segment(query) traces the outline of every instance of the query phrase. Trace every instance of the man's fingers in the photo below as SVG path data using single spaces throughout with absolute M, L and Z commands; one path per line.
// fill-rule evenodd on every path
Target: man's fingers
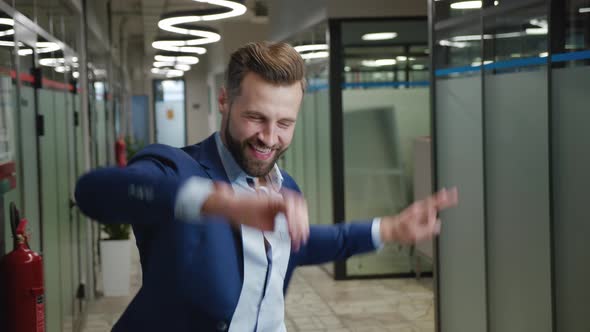
M 306 242 L 309 237 L 310 235 L 310 230 L 309 215 L 308 208 L 306 207 L 305 221 L 306 233 Z
M 293 196 L 292 199 L 292 203 L 294 207 L 293 221 L 292 221 L 295 225 L 296 232 L 294 238 L 292 238 L 292 242 L 294 250 L 298 251 L 302 243 L 303 238 L 304 234 L 303 233 L 304 231 L 302 221 L 302 202 L 301 204 L 302 199 L 301 197 Z
M 283 198 L 279 196 L 271 195 L 269 196 L 262 196 L 264 197 L 268 200 L 269 208 L 269 209 L 274 216 L 279 213 L 285 213 L 287 210 L 287 205 Z
M 433 196 L 436 202 L 436 206 L 438 210 L 440 210 L 452 207 L 458 205 L 458 191 L 456 187 L 452 187 L 454 188 L 448 189 L 444 188 L 438 192 Z
M 296 221 L 296 207 L 294 204 L 294 197 L 292 193 L 284 193 L 283 197 L 284 197 L 285 204 L 287 208 L 286 211 L 287 211 L 286 216 L 289 231 L 289 235 L 291 239 L 291 244 L 293 249 L 296 250 L 298 249 L 298 229 Z
M 427 215 L 427 222 L 426 226 L 428 230 L 433 229 L 437 219 L 437 214 L 436 203 L 434 199 L 427 199 L 426 204 L 427 212 L 426 217 Z
M 257 228 L 264 231 L 273 231 L 275 227 L 275 218 L 277 214 L 286 211 L 286 205 L 281 196 L 278 197 L 269 195 L 255 195 L 251 196 L 242 197 L 242 204 L 246 210 L 247 208 L 255 213 L 247 216 L 243 223 L 250 226 Z
M 309 237 L 309 220 L 307 204 L 305 200 L 306 199 L 301 198 L 300 200 L 299 198 L 300 209 L 299 207 L 301 222 L 300 221 L 301 233 L 301 244 L 306 244 Z
M 309 236 L 309 225 L 307 211 L 307 206 L 304 198 L 298 193 L 286 190 L 283 193 L 284 200 L 287 207 L 288 212 L 286 215 L 289 229 L 289 233 L 291 240 L 292 248 L 294 251 L 298 251 L 303 243 L 304 244 Z
M 434 226 L 434 230 L 433 231 L 434 235 L 436 235 L 440 234 L 441 228 L 441 220 L 439 219 L 438 218 Z
M 274 220 L 268 219 L 266 220 L 260 221 L 260 222 L 256 228 L 258 228 L 263 231 L 273 231 L 274 229 Z

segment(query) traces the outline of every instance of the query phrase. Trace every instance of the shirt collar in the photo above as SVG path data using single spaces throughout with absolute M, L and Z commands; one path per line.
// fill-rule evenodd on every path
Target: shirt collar
M 215 138 L 218 152 L 224 168 L 229 179 L 231 183 L 236 182 L 241 179 L 245 181 L 250 176 L 245 173 L 238 164 L 231 153 L 224 144 L 221 139 L 220 132 L 215 132 Z M 282 188 L 283 178 L 280 169 L 276 163 L 275 163 L 272 170 L 270 172 L 267 177 L 267 181 L 269 181 L 274 189 L 278 191 Z

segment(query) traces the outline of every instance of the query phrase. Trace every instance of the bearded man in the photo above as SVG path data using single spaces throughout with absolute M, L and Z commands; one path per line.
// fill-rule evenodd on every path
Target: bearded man
M 430 238 L 441 231 L 437 211 L 457 204 L 457 189 L 443 190 L 424 200 L 415 203 L 398 215 L 373 218 L 369 220 L 331 225 L 309 225 L 307 205 L 296 183 L 276 162 L 287 149 L 292 140 L 305 88 L 304 61 L 288 43 L 249 43 L 233 53 L 226 72 L 226 83 L 219 96 L 219 110 L 222 116 L 221 130 L 202 142 L 179 149 L 163 145 L 151 145 L 141 151 L 123 168 L 105 168 L 92 171 L 79 178 L 76 189 L 76 200 L 82 212 L 101 223 L 131 223 L 136 238 L 143 275 L 142 287 L 112 331 L 234 331 L 243 332 L 266 331 L 284 331 L 284 296 L 294 269 L 298 266 L 324 263 L 375 250 L 385 243 L 393 241 L 406 244 Z

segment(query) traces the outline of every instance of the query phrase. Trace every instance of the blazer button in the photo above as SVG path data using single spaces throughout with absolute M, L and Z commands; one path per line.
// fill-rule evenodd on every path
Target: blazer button
M 224 321 L 219 321 L 217 325 L 217 331 L 227 331 L 228 329 L 228 324 Z

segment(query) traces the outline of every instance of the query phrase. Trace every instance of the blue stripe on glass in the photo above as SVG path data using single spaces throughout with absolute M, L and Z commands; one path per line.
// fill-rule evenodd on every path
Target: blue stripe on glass
M 483 65 L 484 69 L 488 70 L 491 69 L 502 69 L 540 65 L 544 65 L 548 63 L 547 57 L 530 57 L 532 58 L 514 59 L 515 60 L 500 61 Z M 563 62 L 590 59 L 590 51 L 581 51 L 577 52 L 574 52 L 555 54 L 551 57 L 552 62 Z M 455 67 L 440 69 L 435 71 L 435 76 L 439 77 L 457 73 L 475 72 L 481 70 L 481 65 L 469 66 Z
M 454 67 L 442 69 L 439 69 L 435 71 L 435 76 L 446 76 L 455 73 L 464 73 L 468 72 L 479 71 L 480 70 L 480 66 L 463 66 L 461 67 Z
M 530 58 L 524 58 L 512 60 L 500 61 L 495 62 L 487 64 L 484 64 L 484 69 L 504 69 L 518 67 L 522 67 L 538 65 L 543 65 L 548 63 L 547 57 L 532 57 Z
M 583 51 L 566 53 L 556 54 L 552 55 L 551 60 L 552 58 L 552 62 L 557 62 L 572 61 L 579 60 L 590 59 L 590 50 L 586 51 Z
M 355 82 L 345 83 L 341 86 L 344 88 L 365 88 L 386 87 L 415 87 L 428 86 L 430 82 L 426 81 L 402 82 L 389 81 L 385 82 Z
M 328 84 L 311 84 L 307 87 L 306 92 L 314 92 L 318 91 L 327 90 L 328 88 Z
M 391 87 L 425 87 L 429 86 L 429 81 L 400 82 L 389 81 L 385 82 L 356 82 L 344 83 L 342 86 L 343 89 L 358 88 L 368 88 Z M 307 87 L 306 92 L 313 92 L 320 91 L 329 89 L 327 84 L 314 84 Z

